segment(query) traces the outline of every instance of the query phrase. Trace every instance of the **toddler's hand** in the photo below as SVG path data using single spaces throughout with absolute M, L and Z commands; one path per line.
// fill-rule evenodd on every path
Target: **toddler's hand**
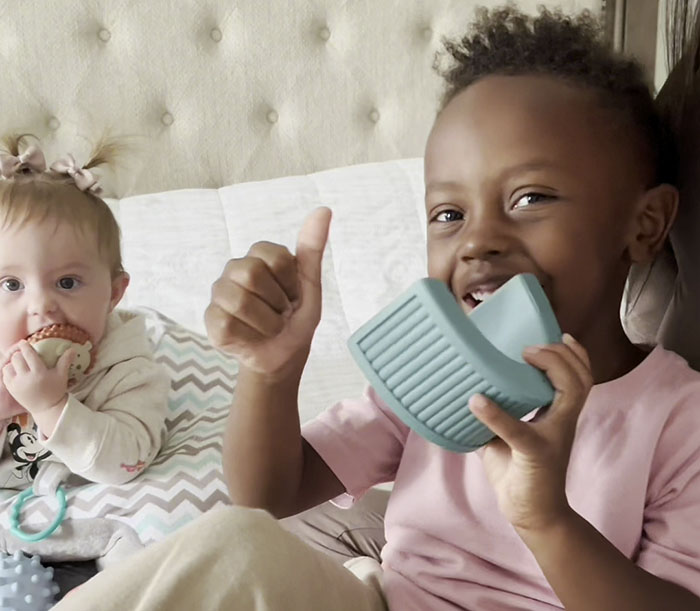
M 556 391 L 552 405 L 530 422 L 522 422 L 512 417 L 482 395 L 475 395 L 469 403 L 473 413 L 499 437 L 480 450 L 485 470 L 496 492 L 500 509 L 517 530 L 530 531 L 546 528 L 570 512 L 565 490 L 566 474 L 578 418 L 593 382 L 588 356 L 584 348 L 569 335 L 564 335 L 563 343 L 525 350 L 524 357 L 527 362 L 545 371 Z
M 229 260 L 221 276 L 213 285 L 211 300 L 205 314 L 205 319 L 208 335 L 214 345 L 224 351 L 236 356 L 242 366 L 252 371 L 274 377 L 286 375 L 290 367 L 297 369 L 302 367 L 307 357 L 313 335 L 321 314 L 321 262 L 328 235 L 331 214 L 328 208 L 318 208 L 307 217 L 299 233 L 295 256 L 283 246 L 267 242 L 254 243 L 245 258 Z
M 15 400 L 34 416 L 64 403 L 67 398 L 67 391 L 69 367 L 75 355 L 74 350 L 69 349 L 61 356 L 54 368 L 48 369 L 41 358 L 25 339 L 18 343 L 16 351 L 10 356 L 9 361 L 2 367 L 2 379 L 5 386 Z

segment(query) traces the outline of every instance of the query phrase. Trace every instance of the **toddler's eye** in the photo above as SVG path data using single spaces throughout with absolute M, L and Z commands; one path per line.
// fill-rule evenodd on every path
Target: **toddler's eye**
M 18 279 L 14 278 L 6 278 L 1 281 L 1 285 L 3 290 L 9 292 L 14 292 L 19 291 L 22 287 L 22 283 Z
M 444 210 L 436 214 L 433 218 L 434 222 L 447 223 L 462 220 L 463 218 L 463 214 L 457 210 L 451 209 L 447 209 L 449 210 Z
M 79 280 L 73 277 L 65 277 L 58 280 L 57 286 L 62 289 L 67 290 L 71 290 L 77 288 L 80 284 Z
M 526 193 L 518 198 L 513 206 L 513 209 L 518 209 L 522 208 L 539 203 L 552 199 L 552 196 L 546 195 L 539 193 Z

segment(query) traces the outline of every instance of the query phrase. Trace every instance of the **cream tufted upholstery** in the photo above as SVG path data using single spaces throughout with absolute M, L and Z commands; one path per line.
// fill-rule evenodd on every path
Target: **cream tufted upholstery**
M 24 130 L 40 136 L 51 157 L 71 149 L 81 161 L 104 130 L 129 137 L 136 150 L 128 166 L 113 178 L 106 194 L 118 196 L 186 187 L 216 187 L 237 182 L 304 173 L 361 162 L 420 156 L 438 102 L 440 82 L 430 68 L 442 34 L 460 32 L 472 15 L 474 4 L 496 4 L 496 0 L 299 0 L 25 0 L 0 3 L 0 89 L 1 95 L 0 132 Z M 562 0 L 564 10 L 591 8 L 598 13 L 604 0 Z M 522 0 L 521 7 L 532 11 L 542 0 Z

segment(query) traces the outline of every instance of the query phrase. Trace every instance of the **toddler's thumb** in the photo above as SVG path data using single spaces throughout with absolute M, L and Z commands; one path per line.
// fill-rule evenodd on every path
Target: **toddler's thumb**
M 301 277 L 312 282 L 320 288 L 321 280 L 322 256 L 327 242 L 331 217 L 331 210 L 326 207 L 319 207 L 312 211 L 306 218 L 299 232 L 296 247 L 296 254 L 298 269 Z

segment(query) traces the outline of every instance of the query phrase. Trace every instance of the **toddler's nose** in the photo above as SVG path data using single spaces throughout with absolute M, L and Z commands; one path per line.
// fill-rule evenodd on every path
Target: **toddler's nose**
M 507 219 L 501 218 L 499 214 L 486 214 L 476 215 L 464 226 L 462 238 L 460 244 L 459 255 L 460 259 L 486 259 L 506 254 L 511 250 L 513 239 Z

